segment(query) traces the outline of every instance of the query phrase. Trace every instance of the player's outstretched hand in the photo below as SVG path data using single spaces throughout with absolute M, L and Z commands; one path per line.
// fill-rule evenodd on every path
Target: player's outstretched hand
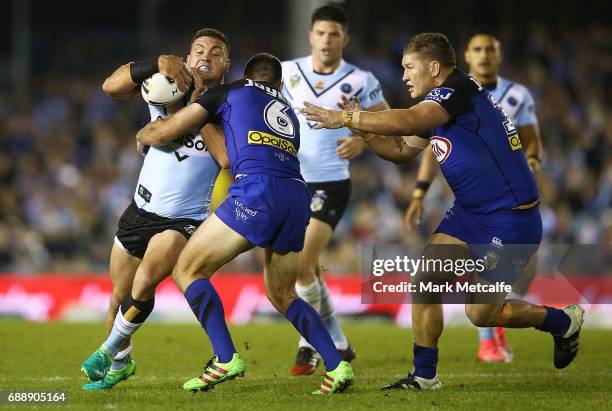
M 319 123 L 315 125 L 314 129 L 320 129 L 324 128 L 331 129 L 335 129 L 344 127 L 343 118 L 343 111 L 328 110 L 307 102 L 303 102 L 306 107 L 302 108 L 302 113 L 306 114 L 306 119 L 309 121 L 314 121 Z
M 177 86 L 182 92 L 186 92 L 190 87 L 192 80 L 191 74 L 181 58 L 173 55 L 160 55 L 158 61 L 159 72 L 165 76 L 170 78 L 176 82 Z
M 361 138 L 357 137 L 346 137 L 338 139 L 338 146 L 336 152 L 339 157 L 343 159 L 350 160 L 358 156 L 363 152 L 365 148 L 365 144 Z
M 405 215 L 404 222 L 407 227 L 411 230 L 417 229 L 420 225 L 423 212 L 423 200 L 420 198 L 413 198 L 410 203 Z

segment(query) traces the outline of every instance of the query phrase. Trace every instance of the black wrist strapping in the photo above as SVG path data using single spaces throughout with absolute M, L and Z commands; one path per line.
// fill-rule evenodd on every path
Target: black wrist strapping
M 427 191 L 430 186 L 431 182 L 423 181 L 418 181 L 417 180 L 415 189 L 420 189 L 424 191 L 422 192 L 427 192 Z
M 158 64 L 158 59 L 156 56 L 155 58 L 131 63 L 129 69 L 130 67 L 130 75 L 132 80 L 136 84 L 140 84 L 146 79 L 159 71 Z

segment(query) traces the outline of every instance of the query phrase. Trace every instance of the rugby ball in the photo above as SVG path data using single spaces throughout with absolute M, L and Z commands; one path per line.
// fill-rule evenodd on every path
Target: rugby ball
M 150 77 L 144 80 L 141 86 L 141 91 L 143 99 L 149 104 L 155 106 L 166 106 L 174 103 L 183 97 L 185 93 L 179 90 L 175 82 L 171 79 L 159 73 L 155 73 Z

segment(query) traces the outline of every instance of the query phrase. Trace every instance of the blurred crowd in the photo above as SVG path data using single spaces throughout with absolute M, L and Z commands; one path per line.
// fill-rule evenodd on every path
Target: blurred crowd
M 80 49 L 68 46 L 55 56 L 48 56 L 50 69 L 34 72 L 30 99 L 22 104 L 12 104 L 10 92 L 0 91 L 0 272 L 105 272 L 118 218 L 131 199 L 142 161 L 135 148 L 134 134 L 147 120 L 147 108 L 140 99 L 130 102 L 112 100 L 101 93 L 101 83 L 114 67 L 134 59 L 105 46 L 97 57 L 103 63 L 71 73 L 68 62 L 79 57 Z M 538 181 L 541 192 L 545 242 L 612 245 L 612 28 L 596 24 L 553 31 L 544 24 L 527 25 L 529 35 L 519 35 L 508 25 L 497 31 L 504 51 L 503 75 L 528 86 L 534 96 L 545 152 L 544 160 Z M 359 242 L 420 244 L 425 241 L 453 201 L 444 179 L 437 177 L 425 201 L 426 211 L 420 231 L 408 231 L 402 221 L 414 186 L 418 162 L 400 167 L 377 158 L 367 152 L 351 163 L 353 190 L 350 205 L 323 260 L 324 266 L 332 272 L 356 272 L 359 268 Z M 389 24 L 376 30 L 374 38 L 355 30 L 345 58 L 373 72 L 381 81 L 386 98 L 393 107 L 406 107 L 412 104 L 401 81 L 400 61 L 403 47 L 410 34 Z M 269 50 L 285 58 L 297 57 L 276 39 L 233 49 L 234 67 L 229 80 L 238 78 L 244 58 L 262 44 L 279 48 Z M 450 35 L 457 48 L 458 61 L 463 68 L 463 50 L 469 30 L 458 30 Z M 226 269 L 230 270 L 257 271 L 257 258 L 246 256 Z

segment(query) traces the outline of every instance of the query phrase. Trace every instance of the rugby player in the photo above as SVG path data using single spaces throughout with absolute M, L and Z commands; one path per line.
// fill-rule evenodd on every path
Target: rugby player
M 305 101 L 315 102 L 323 107 L 334 108 L 342 95 L 358 96 L 366 110 L 376 111 L 390 108 L 384 99 L 379 82 L 373 75 L 343 60 L 343 50 L 349 43 L 349 17 L 344 9 L 337 5 L 324 5 L 312 13 L 309 39 L 312 50 L 311 55 L 283 62 L 284 95 L 296 109 L 300 123 L 301 143 L 299 154 L 301 172 L 312 195 L 310 224 L 307 229 L 296 285 L 297 294 L 319 312 L 344 360 L 351 361 L 355 358 L 355 353 L 337 321 L 328 288 L 321 274 L 319 256 L 331 240 L 335 228 L 342 217 L 349 201 L 351 186 L 349 171 L 349 160 L 361 154 L 365 146 L 362 140 L 354 137 L 349 129 L 327 130 L 313 130 L 314 123 L 307 121 L 299 111 Z M 294 376 L 313 374 L 321 358 L 305 339 L 301 338 L 298 344 L 298 352 L 290 373 Z
M 408 109 L 390 110 L 374 113 L 362 111 L 355 98 L 352 103 L 344 98 L 343 111 L 331 111 L 305 102 L 306 120 L 318 122 L 316 128 L 331 128 L 350 127 L 368 134 L 362 135 L 371 149 L 384 158 L 399 163 L 407 162 L 420 152 L 428 142 L 418 134 L 431 132 L 430 145 L 441 157 L 441 170 L 455 196 L 455 202 L 425 247 L 424 256 L 435 258 L 470 258 L 472 254 L 495 263 L 482 272 L 475 274 L 472 280 L 489 286 L 502 279 L 511 284 L 535 251 L 541 239 L 542 227 L 538 206 L 539 195 L 534 178 L 528 167 L 515 127 L 505 112 L 477 81 L 456 68 L 454 50 L 445 35 L 438 33 L 421 33 L 410 40 L 405 48 L 402 63 L 404 70 L 403 80 L 408 87 L 412 98 L 424 100 Z M 466 314 L 473 324 L 480 327 L 534 328 L 552 334 L 554 342 L 554 366 L 563 369 L 572 362 L 577 353 L 584 312 L 579 305 L 571 305 L 562 309 L 525 303 L 512 305 L 504 301 L 505 294 L 499 293 L 492 302 L 483 303 L 470 294 L 465 305 Z M 437 374 L 438 341 L 443 329 L 441 295 L 430 295 L 423 299 L 418 293 L 413 295 L 412 314 L 414 337 L 414 369 L 406 376 L 383 389 L 438 389 L 442 386 Z M 438 281 L 437 273 L 418 272 L 414 278 L 417 284 Z
M 113 341 L 123 334 L 117 325 L 130 307 L 136 307 L 139 313 L 132 321 L 136 328 L 142 324 L 153 308 L 156 287 L 171 271 L 188 238 L 208 215 L 212 192 L 220 168 L 211 154 L 226 168 L 228 163 L 224 144 L 215 144 L 218 139 L 210 139 L 210 144 L 205 143 L 199 129 L 185 131 L 181 138 L 159 147 L 145 147 L 139 144 L 139 151 L 146 154 L 132 202 L 121 216 L 111 253 L 109 270 L 113 286 L 107 318 L 108 340 L 82 364 L 82 368 L 91 381 L 83 386 L 84 390 L 108 389 L 135 373 L 136 365 L 130 355 L 132 347 L 128 336 L 119 347 Z M 218 30 L 207 28 L 198 31 L 193 37 L 190 52 L 186 59 L 186 66 L 181 57 L 165 55 L 147 61 L 128 63 L 118 68 L 103 84 L 103 91 L 112 98 L 128 98 L 140 95 L 140 86 L 143 80 L 158 72 L 174 80 L 182 91 L 190 90 L 184 100 L 167 107 L 149 106 L 151 121 L 168 117 L 204 91 L 221 83 L 229 67 L 229 43 L 225 35 Z M 211 125 L 204 129 L 204 134 L 220 133 Z M 111 354 L 107 346 L 113 346 L 118 352 Z
M 180 255 L 173 272 L 173 277 L 211 341 L 214 355 L 201 375 L 186 382 L 183 388 L 190 391 L 209 390 L 218 384 L 243 374 L 246 367 L 236 350 L 225 322 L 223 305 L 210 279 L 219 268 L 240 254 L 257 246 L 265 249 L 264 280 L 267 295 L 273 306 L 291 322 L 298 331 L 321 354 L 327 369 L 322 385 L 312 394 L 329 394 L 343 391 L 354 379 L 350 364 L 343 360 L 318 313 L 295 294 L 295 281 L 299 266 L 299 253 L 302 249 L 309 218 L 310 194 L 300 173 L 297 155 L 300 144 L 299 123 L 291 106 L 282 95 L 282 69 L 280 61 L 270 54 L 263 53 L 252 56 L 245 68 L 244 79 L 227 85 L 222 85 L 199 96 L 195 102 L 170 117 L 149 124 L 136 135 L 141 144 L 157 146 L 173 140 L 190 129 L 200 127 L 207 121 L 218 121 L 223 128 L 231 169 L 235 182 L 229 189 L 229 195 L 219 207 L 195 232 Z M 124 317 L 123 326 L 128 330 L 135 315 L 128 310 Z
M 489 32 L 480 31 L 475 33 L 470 37 L 464 57 L 469 67 L 469 74 L 478 81 L 486 89 L 508 114 L 516 128 L 530 169 L 535 176 L 538 172 L 542 156 L 542 147 L 535 109 L 534 99 L 529 91 L 524 85 L 499 76 L 499 68 L 502 61 L 502 54 L 499 40 Z M 438 168 L 436 159 L 430 147 L 424 151 L 417 176 L 416 187 L 413 192 L 411 201 L 406 213 L 406 224 L 412 229 L 419 227 L 423 211 L 423 200 Z M 500 327 L 494 328 L 479 328 L 480 343 L 477 358 L 484 362 L 510 362 L 514 356 L 506 340 L 504 328 Z M 531 275 L 522 277 L 532 278 L 535 273 L 535 257 L 526 269 Z

